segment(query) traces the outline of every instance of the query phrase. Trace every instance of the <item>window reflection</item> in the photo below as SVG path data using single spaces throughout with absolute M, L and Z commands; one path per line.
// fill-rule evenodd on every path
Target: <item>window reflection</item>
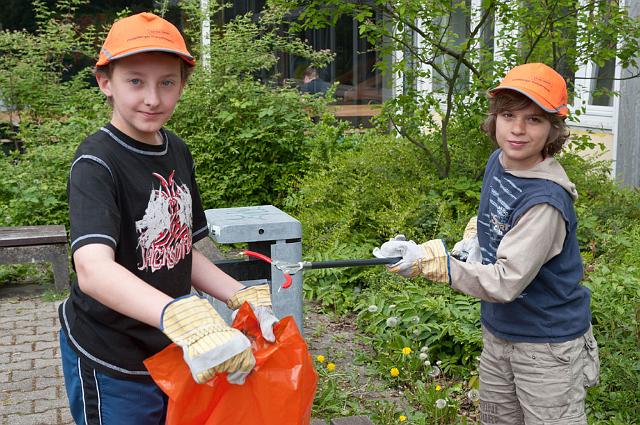
M 389 96 L 391 90 L 386 88 L 380 72 L 373 67 L 379 58 L 373 46 L 358 35 L 358 22 L 349 17 L 343 15 L 333 27 L 306 31 L 300 34 L 315 50 L 328 49 L 335 53 L 335 60 L 326 67 L 320 69 L 310 68 L 310 64 L 304 59 L 290 54 L 282 54 L 275 71 L 283 81 L 293 82 L 305 93 L 324 94 L 333 83 L 337 83 L 335 94 L 337 106 L 380 104 Z M 225 9 L 223 13 L 223 22 L 228 22 L 237 16 L 251 12 L 257 14 L 265 6 L 266 0 L 234 0 L 230 8 Z
M 615 58 L 609 60 L 601 67 L 596 64 L 593 65 L 593 80 L 591 80 L 591 88 L 590 92 L 591 94 L 589 102 L 590 104 L 600 106 L 613 106 L 613 99 L 610 92 L 613 90 L 613 85 L 615 69 Z

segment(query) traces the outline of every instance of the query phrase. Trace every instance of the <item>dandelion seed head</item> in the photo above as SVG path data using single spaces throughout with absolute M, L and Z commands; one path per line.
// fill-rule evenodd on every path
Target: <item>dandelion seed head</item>
M 439 360 L 436 362 L 436 365 L 441 366 L 442 362 L 443 361 Z
M 421 352 L 419 355 L 420 360 L 424 360 L 423 361 L 427 359 L 428 358 L 428 354 L 424 352 Z
M 479 391 L 476 389 L 472 389 L 467 393 L 467 397 L 468 397 L 470 401 L 475 402 L 479 400 Z
M 411 321 L 415 324 L 421 323 L 420 322 L 420 317 L 418 316 L 413 316 L 411 319 Z
M 428 346 L 424 345 L 426 346 L 422 346 L 420 350 L 423 354 L 424 353 L 428 352 Z
M 427 367 L 430 367 L 431 365 L 430 361 L 429 360 L 425 360 L 427 361 L 424 361 L 424 365 Z
M 419 335 L 421 331 L 418 329 L 414 329 L 412 333 L 413 333 L 414 336 L 418 336 Z
M 375 305 L 373 304 L 368 306 L 368 311 L 372 313 L 376 313 L 378 311 L 378 307 Z
M 398 325 L 398 318 L 394 316 L 390 316 L 386 321 L 386 325 L 389 327 L 394 327 Z
M 430 377 L 434 378 L 439 376 L 441 371 L 440 372 L 440 368 L 437 366 L 432 366 L 431 369 L 428 374 Z
M 389 308 L 387 309 L 392 310 L 396 308 L 396 305 L 394 304 L 392 304 L 387 307 Z
M 439 400 L 436 400 L 435 404 L 438 409 L 443 409 L 447 404 L 446 400 L 442 399 L 437 399 Z

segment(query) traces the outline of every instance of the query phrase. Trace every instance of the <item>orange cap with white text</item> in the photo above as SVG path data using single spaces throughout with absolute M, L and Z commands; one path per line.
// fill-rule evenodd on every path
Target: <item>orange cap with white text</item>
M 564 118 L 568 116 L 568 96 L 566 83 L 563 77 L 552 68 L 542 63 L 528 63 L 513 68 L 507 73 L 499 85 L 489 91 L 490 95 L 495 95 L 498 91 L 505 90 L 512 90 L 521 93 L 530 99 L 542 109 L 547 112 L 558 115 Z
M 177 28 L 165 19 L 151 13 L 143 12 L 116 21 L 112 26 L 101 49 L 97 66 L 103 66 L 114 60 L 144 52 L 164 52 L 174 54 L 178 56 L 190 65 L 195 65 L 195 60 L 186 47 L 185 41 Z

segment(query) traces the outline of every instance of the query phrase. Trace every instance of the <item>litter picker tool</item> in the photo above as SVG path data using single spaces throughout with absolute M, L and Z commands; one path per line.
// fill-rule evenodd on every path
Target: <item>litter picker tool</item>
M 303 270 L 314 269 L 332 268 L 355 267 L 383 265 L 390 264 L 394 264 L 402 260 L 402 257 L 377 258 L 365 259 L 332 260 L 324 261 L 319 261 L 315 262 L 303 261 L 295 263 L 288 263 L 276 260 L 274 261 L 267 256 L 253 251 L 245 250 L 241 254 L 248 256 L 258 258 L 271 264 L 283 273 L 285 277 L 285 282 L 281 288 L 288 288 L 292 282 L 291 276 Z

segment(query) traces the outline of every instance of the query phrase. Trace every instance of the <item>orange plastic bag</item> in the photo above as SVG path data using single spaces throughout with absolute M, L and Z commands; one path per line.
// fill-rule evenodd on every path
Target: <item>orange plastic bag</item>
M 307 346 L 291 316 L 283 318 L 274 328 L 276 343 L 268 343 L 261 335 L 259 323 L 249 305 L 245 303 L 240 309 L 232 325 L 246 334 L 252 342 L 252 347 L 256 361 L 256 366 L 243 385 L 234 385 L 227 382 L 226 374 L 219 374 L 207 384 L 196 384 L 183 358 L 182 348 L 172 344 L 144 362 L 154 380 L 169 397 L 166 425 L 214 425 L 223 424 L 246 425 L 297 425 L 310 423 L 312 405 L 318 379 Z

